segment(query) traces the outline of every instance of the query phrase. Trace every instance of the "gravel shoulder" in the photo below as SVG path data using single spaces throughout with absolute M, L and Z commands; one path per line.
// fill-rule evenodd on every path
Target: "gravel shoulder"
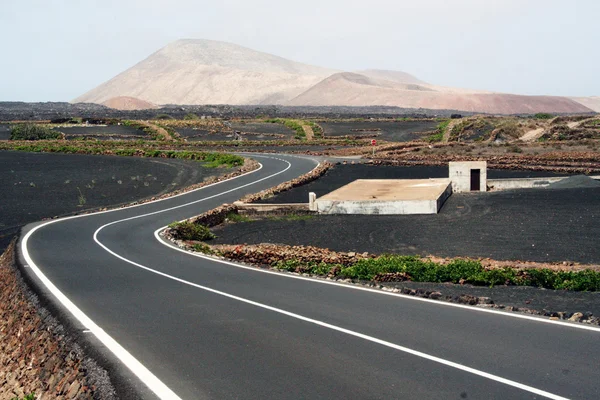
M 160 195 L 201 182 L 212 176 L 230 172 L 230 170 L 205 168 L 200 163 L 185 160 L 124 157 L 0 151 L 0 163 L 3 174 L 0 189 L 0 251 L 3 251 L 22 225 L 48 218 L 124 204 Z

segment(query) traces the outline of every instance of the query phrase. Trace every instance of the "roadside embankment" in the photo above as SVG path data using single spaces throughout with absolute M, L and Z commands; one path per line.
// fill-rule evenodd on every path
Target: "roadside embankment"
M 36 399 L 113 399 L 115 395 L 107 374 L 94 363 L 68 335 L 63 327 L 40 304 L 36 296 L 27 288 L 15 264 L 15 240 L 0 257 L 0 399 L 22 398 L 27 395 L 34 394 Z

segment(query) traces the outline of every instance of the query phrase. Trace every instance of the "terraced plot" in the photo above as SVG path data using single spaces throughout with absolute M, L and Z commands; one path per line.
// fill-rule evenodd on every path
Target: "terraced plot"
M 367 121 L 345 122 L 322 122 L 318 124 L 323 128 L 325 137 L 346 136 L 354 136 L 375 137 L 384 140 L 394 142 L 406 142 L 421 139 L 423 135 L 417 134 L 435 130 L 439 122 L 427 120 L 425 121 L 375 121 L 371 122 Z
M 102 140 L 125 140 L 148 139 L 150 138 L 142 131 L 133 127 L 121 125 L 104 125 L 98 126 L 92 125 L 90 126 L 58 127 L 53 129 L 65 134 L 67 139 L 74 140 L 72 139 L 91 138 Z

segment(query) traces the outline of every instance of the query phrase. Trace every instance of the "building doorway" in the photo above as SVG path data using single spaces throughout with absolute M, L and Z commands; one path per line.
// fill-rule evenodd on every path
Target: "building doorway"
M 473 191 L 480 191 L 481 187 L 480 184 L 481 170 L 479 169 L 471 169 L 470 172 L 471 173 L 470 178 L 470 190 Z

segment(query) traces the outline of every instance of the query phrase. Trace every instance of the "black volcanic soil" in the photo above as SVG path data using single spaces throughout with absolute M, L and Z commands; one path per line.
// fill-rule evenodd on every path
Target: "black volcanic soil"
M 597 242 L 600 235 L 600 188 L 579 189 L 530 189 L 499 192 L 454 194 L 450 197 L 437 215 L 402 215 L 392 216 L 336 215 L 320 216 L 301 221 L 265 220 L 229 225 L 214 232 L 218 235 L 215 243 L 279 243 L 293 245 L 310 245 L 340 251 L 348 251 L 450 257 L 481 257 L 499 260 L 519 260 L 545 262 L 572 261 L 587 264 L 600 263 L 600 247 Z
M 9 140 L 10 138 L 10 125 L 6 124 L 0 124 L 0 140 Z
M 376 166 L 365 164 L 349 164 L 347 165 L 336 165 L 323 176 L 317 180 L 281 193 L 271 198 L 259 201 L 263 203 L 308 203 L 308 194 L 313 191 L 319 197 L 339 188 L 357 179 L 413 179 L 448 178 L 448 167 L 424 166 L 414 166 L 410 167 L 398 166 Z M 567 175 L 538 171 L 494 170 L 489 169 L 487 179 L 516 178 L 561 176 Z
M 3 251 L 22 225 L 46 218 L 132 202 L 186 187 L 201 182 L 210 176 L 227 172 L 230 170 L 204 168 L 197 162 L 180 160 L 106 156 L 73 155 L 67 154 L 14 152 L 0 151 L 0 164 L 3 175 L 0 186 L 0 252 Z M 85 204 L 80 204 L 80 190 L 85 200 Z
M 53 129 L 69 135 L 85 136 L 86 135 L 112 135 L 145 136 L 144 132 L 133 127 L 122 125 L 109 125 L 105 126 L 92 125 L 88 126 L 69 126 L 53 128 Z
M 270 134 L 280 134 L 284 135 L 289 138 L 293 137 L 296 133 L 282 124 L 276 123 L 245 122 L 237 122 L 235 123 L 231 123 L 232 129 L 238 131 L 242 132 Z
M 436 129 L 439 122 L 435 121 L 354 121 L 350 122 L 327 122 L 319 123 L 323 129 L 325 137 L 346 136 L 354 136 L 365 135 L 369 136 L 376 135 L 378 139 L 394 142 L 406 142 L 420 139 L 424 136 L 418 133 L 428 132 Z

